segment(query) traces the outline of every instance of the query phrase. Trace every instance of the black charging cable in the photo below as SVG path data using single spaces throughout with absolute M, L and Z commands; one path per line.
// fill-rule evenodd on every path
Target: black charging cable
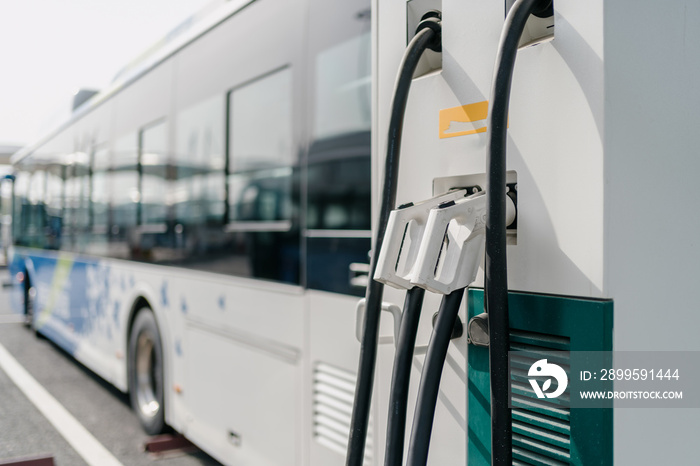
M 506 248 L 506 185 L 505 154 L 508 105 L 513 71 L 519 41 L 529 15 L 551 7 L 551 0 L 517 0 L 507 16 L 500 42 L 491 100 L 492 105 L 489 115 L 490 140 L 487 155 L 488 175 L 485 273 L 486 303 L 489 319 L 492 428 L 492 465 L 512 465 L 512 438 L 511 413 L 508 407 L 510 380 L 508 369 L 509 329 Z M 421 466 L 427 464 L 430 440 L 442 371 L 464 291 L 459 289 L 444 297 L 429 345 L 422 374 L 408 453 L 407 466 Z
M 401 63 L 393 97 L 389 128 L 380 211 L 370 264 L 369 281 L 366 293 L 366 309 L 363 327 L 359 364 L 346 462 L 346 466 L 361 466 L 364 461 L 364 455 L 376 362 L 378 335 L 383 293 L 383 285 L 373 279 L 376 268 L 378 256 L 383 243 L 390 211 L 395 207 L 401 139 L 406 104 L 414 72 L 424 51 L 428 49 L 439 50 L 441 43 L 441 30 L 439 14 L 435 14 L 422 20 L 415 35 L 408 45 Z
M 485 244 L 485 309 L 488 314 L 489 344 L 489 361 L 491 396 L 491 421 L 492 425 L 491 450 L 493 466 L 510 466 L 512 462 L 512 415 L 508 406 L 510 395 L 510 380 L 508 354 L 510 348 L 506 243 L 506 149 L 509 100 L 513 73 L 519 42 L 526 23 L 531 14 L 551 11 L 553 0 L 517 0 L 511 8 L 505 20 L 499 44 L 490 99 L 491 105 L 488 122 L 489 138 L 487 154 L 488 185 L 486 192 L 488 209 Z
M 407 465 L 425 465 L 427 461 L 431 434 L 439 390 L 440 380 L 450 342 L 453 332 L 464 292 L 464 288 L 461 288 L 443 296 L 428 347 L 422 372 L 410 440 L 407 459 Z
M 425 290 L 417 286 L 407 291 L 402 316 L 393 368 L 390 395 L 386 445 L 385 466 L 401 466 L 403 458 L 407 406 L 413 355 Z

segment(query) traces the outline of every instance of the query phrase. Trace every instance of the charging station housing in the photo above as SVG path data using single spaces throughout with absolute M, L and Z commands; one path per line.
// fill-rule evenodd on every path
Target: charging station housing
M 700 343 L 695 334 L 700 322 L 693 290 L 700 274 L 699 219 L 693 215 L 695 176 L 700 170 L 700 158 L 694 154 L 694 124 L 699 120 L 700 30 L 689 25 L 700 24 L 700 5 L 688 0 L 666 2 L 662 12 L 653 1 L 555 0 L 552 18 L 532 18 L 517 57 L 509 113 L 507 168 L 517 190 L 517 226 L 508 236 L 508 280 L 511 293 L 511 326 L 516 335 L 534 345 L 533 335 L 574 351 L 698 351 Z M 375 0 L 373 4 L 373 167 L 375 192 L 379 192 L 390 104 L 396 72 L 406 44 L 406 30 L 422 8 L 433 9 L 438 2 L 442 13 L 442 52 L 414 79 L 406 113 L 397 205 L 427 199 L 453 188 L 469 188 L 485 171 L 488 101 L 497 46 L 509 1 Z M 553 461 L 588 464 L 664 464 L 671 457 L 681 463 L 695 457 L 696 414 L 693 410 L 609 409 L 587 418 L 583 413 L 572 413 L 569 446 L 551 445 L 541 438 L 527 437 L 524 442 L 543 446 L 524 449 Z M 488 353 L 468 344 L 466 335 L 452 341 L 443 375 L 428 464 L 453 465 L 487 464 L 488 439 L 478 426 L 488 425 L 488 410 L 484 410 L 484 368 L 488 369 Z M 376 456 L 383 458 L 383 440 L 393 347 L 385 344 L 380 348 L 374 410 Z M 432 329 L 431 312 L 424 312 L 418 335 L 412 387 L 418 386 L 423 355 Z M 482 293 L 483 275 L 480 271 L 459 316 L 462 322 L 483 311 Z M 400 305 L 404 294 L 387 288 L 383 300 Z M 669 312 L 678 324 L 659 328 L 658 313 Z M 424 307 L 437 310 L 439 298 L 427 292 Z M 548 446 L 570 452 L 568 457 L 542 453 Z M 651 40 L 640 31 L 663 31 Z M 656 448 L 662 438 L 666 447 Z M 415 388 L 408 405 L 415 401 Z

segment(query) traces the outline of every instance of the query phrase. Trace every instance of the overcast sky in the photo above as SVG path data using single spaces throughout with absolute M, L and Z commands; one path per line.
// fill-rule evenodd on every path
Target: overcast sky
M 21 145 L 30 143 L 53 127 L 69 109 L 73 92 L 80 88 L 105 89 L 120 68 L 212 0 L 0 0 L 0 145 Z

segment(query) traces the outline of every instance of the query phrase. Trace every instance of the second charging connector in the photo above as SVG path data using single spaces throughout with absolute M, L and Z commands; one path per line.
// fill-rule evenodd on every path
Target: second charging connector
M 474 281 L 479 267 L 482 263 L 484 254 L 484 240 L 487 212 L 486 195 L 482 192 L 435 208 L 430 211 L 410 279 L 411 285 L 420 287 L 432 292 L 446 295 L 458 289 L 466 287 Z M 506 214 L 506 224 L 512 223 L 516 215 L 515 204 L 507 197 Z

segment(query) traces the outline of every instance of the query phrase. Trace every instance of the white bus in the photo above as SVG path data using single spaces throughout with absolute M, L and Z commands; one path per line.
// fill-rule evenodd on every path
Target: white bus
M 147 433 L 156 434 L 168 425 L 226 464 L 341 464 L 347 441 L 353 382 L 359 345 L 355 336 L 355 304 L 364 291 L 363 273 L 370 248 L 371 15 L 369 1 L 231 0 L 122 73 L 114 85 L 82 106 L 56 131 L 15 156 L 13 247 L 10 254 L 14 306 L 26 315 L 30 325 L 122 391 L 128 391 L 137 415 Z

